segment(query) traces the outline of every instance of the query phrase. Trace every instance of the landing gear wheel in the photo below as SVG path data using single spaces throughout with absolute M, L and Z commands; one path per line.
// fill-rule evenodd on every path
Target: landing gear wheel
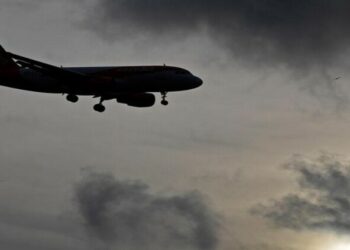
M 100 113 L 104 112 L 106 108 L 101 104 L 95 104 L 97 105 L 93 105 L 95 106 L 93 107 L 95 111 L 100 112 Z
M 70 94 L 68 95 L 67 95 L 66 99 L 70 102 L 74 103 L 78 102 L 79 99 L 78 96 Z
M 162 105 L 166 106 L 170 103 L 166 100 L 167 94 L 167 92 L 161 92 L 162 101 L 161 102 Z

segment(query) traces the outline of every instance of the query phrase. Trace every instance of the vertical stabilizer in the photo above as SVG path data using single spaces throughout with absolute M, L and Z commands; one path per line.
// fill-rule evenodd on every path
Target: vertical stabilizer
M 18 67 L 18 66 L 13 60 L 7 53 L 1 45 L 0 46 L 0 69 L 17 69 Z

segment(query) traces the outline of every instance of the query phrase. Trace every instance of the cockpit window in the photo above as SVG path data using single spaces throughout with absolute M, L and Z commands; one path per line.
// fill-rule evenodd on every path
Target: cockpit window
M 184 69 L 176 69 L 175 72 L 177 74 L 189 74 L 190 72 Z

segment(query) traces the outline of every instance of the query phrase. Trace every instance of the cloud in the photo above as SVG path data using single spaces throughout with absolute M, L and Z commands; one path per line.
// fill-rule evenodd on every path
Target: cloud
M 329 230 L 349 234 L 350 230 L 350 163 L 348 162 L 339 160 L 337 156 L 328 154 L 322 154 L 319 158 L 312 160 L 299 156 L 294 157 L 294 159 L 286 165 L 288 169 L 295 171 L 298 175 L 298 184 L 301 190 L 301 194 L 290 194 L 279 200 L 276 200 L 267 205 L 260 205 L 253 209 L 253 213 L 261 216 L 273 222 L 276 226 L 296 230 L 301 230 L 305 229 L 312 230 Z
M 52 0 L 32 0 L 29 2 L 30 1 L 20 0 L 2 0 L 1 5 L 7 7 L 15 7 L 24 9 L 25 8 L 31 8 L 29 9 L 37 8 L 40 6 L 38 5 L 49 3 L 54 1 Z
M 155 40 L 166 37 L 174 36 L 174 40 L 182 40 L 184 36 L 206 33 L 215 41 L 229 51 L 234 58 L 260 65 L 285 65 L 302 70 L 306 68 L 328 65 L 335 61 L 349 49 L 350 33 L 348 28 L 350 24 L 350 2 L 343 0 L 305 0 L 301 1 L 287 0 L 220 0 L 216 1 L 206 0 L 179 1 L 167 0 L 102 0 L 96 2 L 86 19 L 89 27 L 107 39 L 114 40 L 127 36 L 134 36 L 141 33 L 150 35 Z
M 202 196 L 196 192 L 177 195 L 167 197 L 150 193 L 148 186 L 140 182 L 120 181 L 116 180 L 112 175 L 106 174 L 89 173 L 76 187 L 76 199 L 80 214 L 83 220 L 87 230 L 92 237 L 114 249 L 147 249 L 158 250 L 156 249 L 210 250 L 215 249 L 217 244 L 217 235 L 218 223 L 214 214 L 205 203 Z

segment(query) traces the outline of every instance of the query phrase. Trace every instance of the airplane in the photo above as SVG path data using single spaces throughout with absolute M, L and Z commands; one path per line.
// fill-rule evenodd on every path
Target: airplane
M 156 99 L 154 93 L 161 93 L 161 105 L 168 105 L 167 96 L 168 92 L 184 91 L 196 88 L 202 85 L 202 80 L 187 70 L 182 68 L 170 66 L 130 66 L 108 67 L 59 67 L 38 61 L 8 52 L 0 45 L 0 85 L 23 90 L 46 93 L 66 95 L 66 99 L 73 103 L 78 102 L 80 96 L 92 96 L 100 99 L 99 103 L 94 106 L 94 110 L 101 113 L 105 111 L 104 101 L 116 99 L 117 102 L 134 107 L 144 108 L 154 106 Z

